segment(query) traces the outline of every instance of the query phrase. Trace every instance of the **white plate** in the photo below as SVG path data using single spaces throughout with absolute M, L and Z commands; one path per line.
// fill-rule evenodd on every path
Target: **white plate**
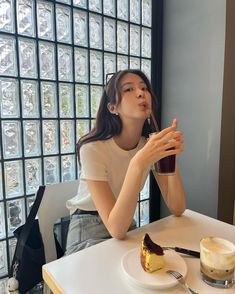
M 163 269 L 150 273 L 145 272 L 141 265 L 140 256 L 140 248 L 136 248 L 127 252 L 123 257 L 121 263 L 122 269 L 129 281 L 137 285 L 145 288 L 154 289 L 164 289 L 169 288 L 174 286 L 178 283 L 176 279 L 165 272 L 169 269 L 179 271 L 185 278 L 187 271 L 187 266 L 183 258 L 177 253 L 175 251 L 169 250 L 164 251 L 164 261 L 165 265 Z

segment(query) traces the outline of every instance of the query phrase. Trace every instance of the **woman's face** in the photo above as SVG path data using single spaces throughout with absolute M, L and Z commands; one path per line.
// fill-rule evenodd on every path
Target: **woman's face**
M 132 73 L 128 73 L 121 79 L 119 85 L 119 89 L 121 96 L 121 100 L 119 104 L 115 108 L 116 113 L 123 119 L 127 118 L 132 119 L 139 119 L 144 120 L 150 116 L 152 107 L 152 102 L 151 104 L 152 98 L 150 93 L 148 90 L 147 86 L 141 77 L 137 75 Z

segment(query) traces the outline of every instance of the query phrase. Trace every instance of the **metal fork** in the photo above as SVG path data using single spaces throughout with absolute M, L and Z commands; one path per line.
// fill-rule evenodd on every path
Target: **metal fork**
M 171 275 L 176 279 L 177 279 L 181 286 L 186 290 L 187 290 L 188 293 L 196 294 L 200 294 L 196 292 L 191 289 L 187 284 L 184 279 L 184 278 L 181 273 L 178 272 L 173 270 L 167 270 L 166 272 Z

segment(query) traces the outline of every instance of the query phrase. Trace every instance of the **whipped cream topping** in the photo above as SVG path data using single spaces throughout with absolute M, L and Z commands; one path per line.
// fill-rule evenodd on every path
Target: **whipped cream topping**
M 235 266 L 235 245 L 229 241 L 221 238 L 212 237 L 208 237 L 201 240 L 200 245 L 201 252 L 200 257 L 201 255 L 201 261 L 203 264 L 216 269 L 226 270 L 233 269 Z

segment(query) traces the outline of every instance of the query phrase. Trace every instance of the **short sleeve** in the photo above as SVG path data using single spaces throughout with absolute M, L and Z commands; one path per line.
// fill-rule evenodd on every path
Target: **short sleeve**
M 107 170 L 105 162 L 104 150 L 102 150 L 102 146 L 99 146 L 99 144 L 95 144 L 96 142 L 95 143 L 91 142 L 83 145 L 80 150 L 81 173 L 80 179 L 84 179 L 96 180 L 107 181 L 108 179 Z

